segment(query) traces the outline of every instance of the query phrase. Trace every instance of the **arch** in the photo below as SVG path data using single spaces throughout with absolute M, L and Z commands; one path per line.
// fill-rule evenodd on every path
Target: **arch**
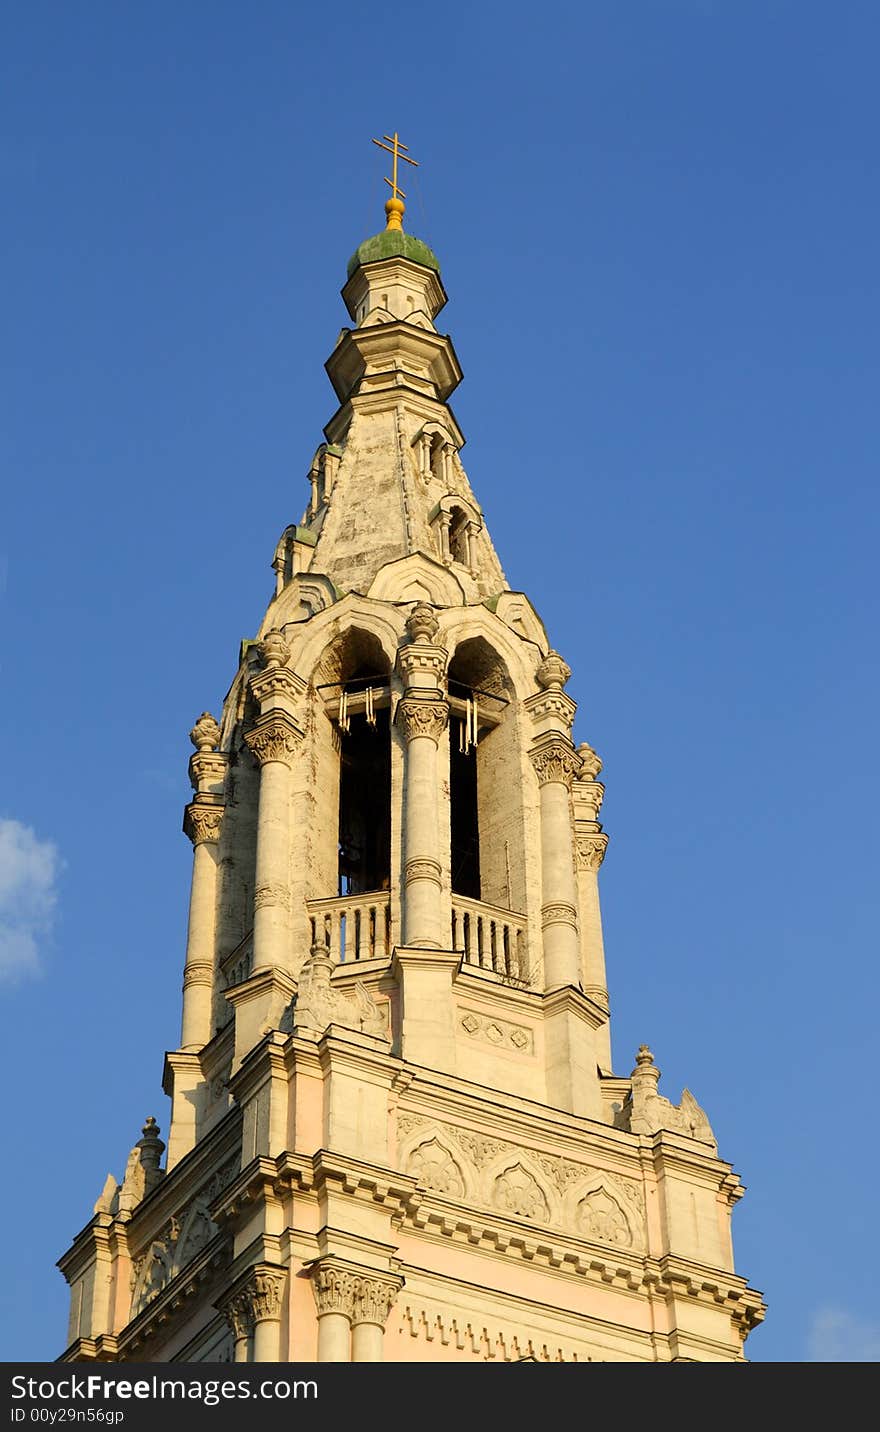
M 535 644 L 544 657 L 551 646 L 543 623 L 528 598 L 521 592 L 503 591 L 496 598 L 490 599 L 494 604 L 489 608 L 517 635 Z
M 303 622 L 336 603 L 340 595 L 329 577 L 318 573 L 294 574 L 270 604 L 259 632 L 261 638 L 270 628 L 281 627 L 288 622 Z
M 422 1181 L 426 1181 L 412 1166 L 420 1149 L 431 1147 L 426 1156 L 429 1163 L 435 1150 L 442 1168 L 448 1160 L 461 1180 L 465 1197 L 472 1199 L 478 1197 L 475 1171 L 471 1163 L 442 1127 L 434 1123 L 423 1123 L 398 1139 L 398 1152 L 399 1166 Z M 436 1184 L 428 1184 L 431 1188 L 436 1188 Z
M 405 1163 L 406 1172 L 431 1189 L 454 1200 L 466 1196 L 467 1182 L 464 1172 L 457 1158 L 446 1143 L 434 1133 L 414 1145 Z
M 489 1203 L 508 1216 L 527 1218 L 537 1223 L 546 1224 L 556 1221 L 557 1201 L 537 1166 L 523 1151 L 508 1150 L 487 1167 L 485 1185 Z
M 350 593 L 336 602 L 334 606 L 319 613 L 304 627 L 284 632 L 291 645 L 291 666 L 304 680 L 317 682 L 328 678 L 319 678 L 314 675 L 333 641 L 349 629 L 357 629 L 374 637 L 383 651 L 388 667 L 393 666 L 399 641 L 404 631 L 404 616 L 387 607 L 383 608 L 358 595 Z
M 370 599 L 395 602 L 424 600 L 441 607 L 461 606 L 467 601 L 466 593 L 459 579 L 438 561 L 422 553 L 415 553 L 386 564 L 377 573 L 367 593 Z
M 495 651 L 506 668 L 512 687 L 511 695 L 519 701 L 535 692 L 535 649 L 513 633 L 510 628 L 481 602 L 467 607 L 444 612 L 442 616 L 442 642 L 449 652 L 451 661 L 456 651 L 464 642 L 477 637 L 483 637 L 487 645 Z
M 578 1190 L 574 1200 L 574 1223 L 579 1233 L 588 1240 L 629 1248 L 633 1246 L 634 1236 L 632 1223 L 621 1201 L 611 1189 L 603 1177 Z
M 184 1219 L 174 1250 L 172 1269 L 172 1276 L 181 1270 L 214 1237 L 218 1230 L 208 1214 L 207 1201 L 198 1197 L 190 1207 Z

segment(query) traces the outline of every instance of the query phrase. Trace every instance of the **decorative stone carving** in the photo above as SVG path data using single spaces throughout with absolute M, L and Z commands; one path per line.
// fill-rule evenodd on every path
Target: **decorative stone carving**
M 492 1201 L 503 1212 L 510 1213 L 546 1223 L 549 1219 L 549 1208 L 546 1198 L 537 1181 L 521 1164 L 517 1163 L 496 1178 L 493 1188 Z
M 340 1313 L 350 1319 L 354 1317 L 357 1280 L 351 1270 L 329 1261 L 323 1260 L 314 1266 L 311 1272 L 312 1287 L 319 1318 L 328 1313 Z
M 213 965 L 206 961 L 193 961 L 187 963 L 185 967 L 182 985 L 184 991 L 192 986 L 199 985 L 211 986 L 213 982 Z
M 601 867 L 606 853 L 609 837 L 604 833 L 595 833 L 584 835 L 579 835 L 576 840 L 576 852 L 578 868 L 595 872 Z
M 465 1190 L 465 1182 L 463 1172 L 451 1153 L 434 1137 L 419 1145 L 410 1155 L 407 1165 L 407 1172 L 415 1177 L 429 1188 L 453 1198 L 463 1197 Z
M 221 1306 L 230 1328 L 236 1341 L 247 1339 L 252 1331 L 254 1324 L 251 1300 L 245 1292 L 238 1292 L 224 1302 Z
M 178 1216 L 171 1217 L 143 1254 L 133 1260 L 131 1276 L 132 1297 L 131 1316 L 137 1316 L 218 1232 L 207 1211 L 211 1203 L 235 1177 L 239 1170 L 240 1161 L 237 1155 L 212 1175 L 209 1181 L 200 1188 Z M 149 1137 L 155 1156 L 156 1146 L 160 1151 L 164 1146 L 157 1136 L 158 1132 L 155 1121 L 148 1120 L 145 1129 L 145 1139 L 152 1123 Z
M 279 761 L 289 764 L 289 759 L 302 739 L 303 733 L 291 718 L 285 713 L 279 711 L 261 718 L 244 737 L 246 743 L 261 766 L 273 761 Z
M 211 713 L 204 711 L 199 717 L 189 734 L 189 738 L 198 752 L 208 752 L 216 750 L 221 738 L 221 733 L 219 725 Z
M 580 768 L 580 758 L 569 742 L 559 737 L 550 739 L 529 753 L 540 785 L 558 781 L 570 788 L 574 776 Z
M 142 1137 L 129 1153 L 123 1183 L 119 1191 L 118 1204 L 119 1211 L 129 1213 L 146 1197 L 165 1175 L 159 1164 L 166 1144 L 159 1138 L 159 1128 L 154 1117 L 150 1116 L 143 1126 Z
M 441 882 L 441 868 L 439 863 L 429 858 L 422 857 L 408 860 L 405 868 L 405 884 L 416 880 L 429 879 L 439 886 Z
M 285 1275 L 282 1271 L 263 1268 L 255 1270 L 244 1291 L 249 1300 L 254 1324 L 267 1320 L 277 1319 L 280 1315 L 282 1294 Z
M 575 907 L 565 902 L 551 902 L 541 906 L 542 929 L 555 924 L 563 924 L 577 928 L 577 912 Z
M 256 887 L 254 891 L 254 910 L 269 906 L 275 906 L 285 909 L 290 909 L 290 893 L 288 887 L 280 883 L 265 883 Z
M 579 777 L 583 781 L 595 782 L 604 767 L 601 759 L 593 748 L 586 742 L 582 742 L 577 747 L 577 751 L 581 758 L 581 766 Z
M 356 1277 L 353 1304 L 352 1322 L 355 1327 L 361 1323 L 369 1323 L 384 1327 L 403 1281 L 363 1274 Z
M 660 1071 L 654 1063 L 653 1054 L 647 1045 L 641 1045 L 636 1058 L 636 1066 L 631 1075 L 632 1083 L 631 1092 L 619 1116 L 621 1126 L 635 1133 L 649 1134 L 664 1130 L 680 1133 L 711 1146 L 714 1151 L 717 1147 L 711 1126 L 706 1115 L 687 1088 L 683 1090 L 681 1104 L 677 1107 L 658 1093 Z
M 290 649 L 281 630 L 273 629 L 266 633 L 264 637 L 257 645 L 258 654 L 264 666 L 286 666 L 290 657 Z
M 427 642 L 432 643 L 439 630 L 439 622 L 431 606 L 424 602 L 417 602 L 406 620 L 406 630 L 412 642 Z
M 571 669 L 557 651 L 551 650 L 538 667 L 535 674 L 537 682 L 542 689 L 561 690 L 565 685 L 571 676 Z
M 193 801 L 185 807 L 183 828 L 185 833 L 195 846 L 207 842 L 217 841 L 220 835 L 225 807 L 221 805 L 203 803 L 199 801 Z
M 481 1170 L 498 1158 L 507 1154 L 515 1156 L 526 1152 L 547 1177 L 549 1183 L 563 1198 L 567 1190 L 585 1186 L 585 1199 L 599 1186 L 625 1210 L 625 1217 L 633 1239 L 644 1239 L 645 1214 L 643 1196 L 639 1181 L 532 1149 L 524 1150 L 518 1146 L 450 1125 L 426 1120 L 414 1114 L 403 1112 L 398 1114 L 397 1124 L 398 1140 L 404 1140 L 412 1133 L 424 1130 L 426 1143 L 433 1141 L 460 1165 L 463 1179 L 467 1162 L 476 1170 Z M 463 1162 L 458 1160 L 456 1150 L 461 1150 Z M 494 1185 L 489 1197 L 495 1202 Z
M 418 737 L 427 737 L 437 743 L 448 722 L 449 710 L 446 700 L 432 698 L 426 699 L 411 695 L 402 698 L 397 707 L 396 718 L 403 730 L 406 740 L 410 741 Z
M 497 1047 L 510 1048 L 521 1054 L 533 1054 L 534 1050 L 533 1034 L 530 1028 L 498 1019 L 485 1019 L 472 1010 L 465 1010 L 461 1015 L 459 1023 L 461 1028 L 469 1037 L 479 1041 L 486 1040 Z
M 387 1002 L 381 1005 L 374 1000 L 362 982 L 358 981 L 351 996 L 334 988 L 331 981 L 334 965 L 324 946 L 316 944 L 302 968 L 293 1013 L 293 1029 L 297 1032 L 308 1030 L 321 1034 L 333 1023 L 388 1039 Z
M 584 1236 L 592 1240 L 631 1248 L 633 1240 L 627 1219 L 619 1204 L 602 1186 L 585 1195 L 579 1204 L 577 1214 L 578 1227 Z

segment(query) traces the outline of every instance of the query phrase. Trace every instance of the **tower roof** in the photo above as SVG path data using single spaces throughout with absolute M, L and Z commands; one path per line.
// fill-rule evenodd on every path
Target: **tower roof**
M 347 267 L 347 275 L 350 279 L 359 267 L 393 257 L 401 257 L 440 273 L 439 261 L 431 249 L 422 241 L 401 229 L 386 229 L 362 242 L 349 259 Z

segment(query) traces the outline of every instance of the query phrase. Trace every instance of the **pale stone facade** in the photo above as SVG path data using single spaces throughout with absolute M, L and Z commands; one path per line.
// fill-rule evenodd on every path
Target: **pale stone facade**
M 401 232 L 378 235 L 354 255 L 343 294 L 351 318 L 326 366 L 340 404 L 310 467 L 307 512 L 281 535 L 273 561 L 277 587 L 255 641 L 246 643 L 219 722 L 206 712 L 194 724 L 184 827 L 194 846 L 180 1049 L 167 1054 L 164 1087 L 172 1102 L 167 1152 L 150 1120 L 118 1186 L 112 1177 L 60 1266 L 72 1289 L 67 1361 L 413 1361 L 737 1361 L 764 1304 L 734 1271 L 729 1220 L 742 1185 L 718 1153 L 707 1118 L 687 1090 L 677 1106 L 657 1094 L 659 1072 L 644 1045 L 629 1078 L 614 1077 L 597 876 L 606 851 L 598 755 L 571 737 L 576 705 L 564 689 L 571 675 L 526 596 L 509 589 L 460 459 L 463 438 L 447 401 L 461 376 L 452 342 L 433 326 L 446 297 L 430 250 Z

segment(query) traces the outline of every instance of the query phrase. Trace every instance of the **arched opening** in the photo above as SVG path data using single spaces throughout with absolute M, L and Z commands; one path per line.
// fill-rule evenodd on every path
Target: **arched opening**
M 470 558 L 468 542 L 468 515 L 461 507 L 452 507 L 450 514 L 449 543 L 451 559 L 466 566 L 470 567 Z
M 352 628 L 333 644 L 322 661 L 318 685 L 335 726 L 338 751 L 338 794 L 336 835 L 336 895 L 343 896 L 390 889 L 391 862 L 391 786 L 389 661 L 375 635 Z
M 495 856 L 483 849 L 481 834 L 486 825 L 486 813 L 493 801 L 492 786 L 493 773 L 485 759 L 485 742 L 500 724 L 509 705 L 509 680 L 504 664 L 482 637 L 464 641 L 456 650 L 447 672 L 450 710 L 450 811 L 451 885 L 453 893 L 477 900 L 486 899 L 487 873 L 492 897 L 500 905 Z

